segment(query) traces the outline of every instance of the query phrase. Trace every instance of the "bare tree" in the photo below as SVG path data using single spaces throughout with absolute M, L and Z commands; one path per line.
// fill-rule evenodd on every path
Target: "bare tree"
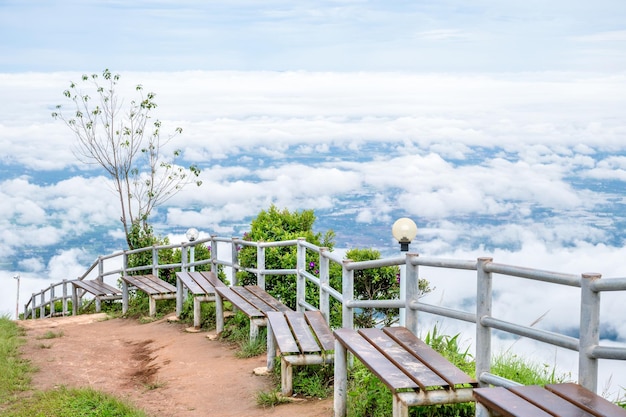
M 96 74 L 82 76 L 82 88 L 72 81 L 63 94 L 72 104 L 72 110 L 64 115 L 61 104 L 56 106 L 56 111 L 52 113 L 53 118 L 62 120 L 74 134 L 76 141 L 73 151 L 78 160 L 84 163 L 100 165 L 112 179 L 120 204 L 122 222 L 129 248 L 134 248 L 130 236 L 136 226 L 150 235 L 149 217 L 154 209 L 165 202 L 189 183 L 202 184 L 198 179 L 201 170 L 194 164 L 186 168 L 177 165 L 173 162 L 180 154 L 180 150 L 175 150 L 169 159 L 162 155 L 163 149 L 173 138 L 182 133 L 182 128 L 176 128 L 174 133 L 162 138 L 161 133 L 161 123 L 158 119 L 151 122 L 150 112 L 157 107 L 154 92 L 145 94 L 141 85 L 137 85 L 135 89 L 138 98 L 131 101 L 126 108 L 116 92 L 120 76 L 105 69 L 100 76 Z

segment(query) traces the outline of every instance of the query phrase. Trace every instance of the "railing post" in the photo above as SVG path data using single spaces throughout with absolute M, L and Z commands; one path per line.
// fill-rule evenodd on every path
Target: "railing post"
M 159 277 L 159 269 L 158 267 L 159 263 L 159 259 L 158 250 L 156 246 L 157 245 L 153 245 L 152 250 L 152 273 L 155 277 Z
M 237 278 L 237 273 L 239 269 L 238 250 L 238 245 L 236 241 L 238 238 L 232 236 L 231 243 L 231 285 L 238 285 Z
M 329 294 L 327 290 L 330 285 L 329 270 L 329 259 L 324 255 L 329 249 L 325 247 L 321 247 L 319 257 L 319 278 L 320 282 L 319 297 L 319 308 L 325 319 L 327 323 L 330 323 L 330 305 L 329 301 L 330 299 Z
M 218 257 L 218 243 L 215 239 L 215 235 L 211 235 L 211 242 L 209 250 L 210 250 L 211 262 L 211 271 L 217 276 L 218 276 L 219 268 L 217 263 Z
M 50 286 L 50 309 L 49 307 L 50 313 L 50 317 L 53 318 L 56 311 L 55 310 L 55 286 L 56 285 L 52 284 Z
M 129 294 L 127 282 L 124 280 L 122 280 L 122 313 L 125 314 L 127 313 L 129 306 Z M 122 271 L 122 275 L 125 276 L 127 272 L 126 271 L 128 267 L 128 253 L 124 250 L 123 256 Z
M 485 372 L 489 373 L 491 364 L 491 329 L 482 324 L 482 317 L 491 317 L 492 307 L 492 273 L 485 271 L 485 264 L 492 262 L 492 258 L 485 257 L 483 258 L 478 258 L 477 265 L 477 289 L 476 312 L 476 354 L 475 363 L 476 377 L 481 387 L 485 387 L 489 385 L 480 381 L 481 374 Z
M 64 278 L 62 282 L 63 288 L 62 309 L 62 315 L 66 317 L 68 310 L 68 305 L 67 307 L 68 301 L 68 292 L 67 287 L 68 281 Z
M 98 259 L 98 272 L 97 281 L 100 281 L 98 282 L 103 283 L 104 277 L 104 261 L 102 258 L 102 256 L 99 256 Z
M 261 289 L 265 290 L 266 285 L 265 280 L 265 271 L 266 267 L 265 262 L 265 247 L 260 244 L 263 242 L 257 242 L 257 284 Z
M 180 318 L 182 313 L 183 303 L 183 288 L 182 281 L 177 278 L 176 281 L 177 294 L 176 295 L 176 316 Z M 187 249 L 183 241 L 181 244 L 181 270 L 186 273 L 187 270 Z
M 46 290 L 42 290 L 41 294 L 40 303 L 40 319 L 46 318 L 45 317 L 45 294 Z
M 354 270 L 347 270 L 347 265 L 353 262 L 352 260 L 343 260 L 342 265 L 342 297 L 343 301 L 342 306 L 342 327 L 352 329 L 354 328 L 354 318 L 353 309 L 347 305 L 354 299 Z
M 410 308 L 418 301 L 419 295 L 419 288 L 418 265 L 412 261 L 420 255 L 412 253 L 406 253 L 405 262 L 405 277 L 406 282 L 405 293 L 405 327 L 415 335 L 418 335 L 418 310 L 415 308 Z
M 296 267 L 297 271 L 296 280 L 296 310 L 300 311 L 304 310 L 300 303 L 302 301 L 306 301 L 306 279 L 302 271 L 306 271 L 306 248 L 302 244 L 306 239 L 301 237 L 297 239 L 297 263 Z
M 597 380 L 598 366 L 597 359 L 591 356 L 591 352 L 593 348 L 599 344 L 600 302 L 601 297 L 599 292 L 592 291 L 591 284 L 596 280 L 601 278 L 601 274 L 595 273 L 583 273 L 581 281 L 581 306 L 579 348 L 579 362 L 578 383 L 593 392 L 597 392 Z
M 36 319 L 36 296 L 34 292 L 31 297 L 31 317 L 33 320 Z

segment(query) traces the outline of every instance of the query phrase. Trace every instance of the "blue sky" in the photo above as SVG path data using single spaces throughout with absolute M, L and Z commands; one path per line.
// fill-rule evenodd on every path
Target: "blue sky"
M 624 276 L 626 209 L 626 119 L 626 1 L 572 1 L 227 1 L 0 1 L 0 314 L 14 312 L 15 273 L 22 275 L 22 302 L 49 283 L 80 276 L 99 254 L 95 249 L 103 241 L 123 246 L 115 195 L 104 192 L 111 183 L 101 172 L 76 161 L 68 128 L 49 117 L 71 80 L 107 68 L 122 75 L 121 90 L 130 98 L 136 83 L 157 94 L 158 114 L 167 132 L 180 125 L 184 132 L 175 145 L 183 151 L 181 163 L 202 165 L 202 188 L 184 190 L 156 213 L 154 226 L 174 242 L 183 241 L 186 228 L 197 227 L 202 235 L 235 236 L 247 229 L 250 219 L 272 203 L 293 210 L 314 209 L 322 227 L 335 229 L 342 244 L 395 249 L 389 230 L 397 216 L 412 216 L 420 230 L 412 247 L 423 255 L 462 259 L 490 256 L 499 262 L 571 273 L 600 272 L 605 277 Z M 524 286 L 512 286 L 510 294 L 501 293 L 506 314 L 529 324 L 549 310 L 542 322 L 545 326 L 574 326 L 577 317 L 558 307 L 571 307 L 571 297 L 544 291 L 529 297 Z M 467 287 L 445 277 L 431 296 L 454 307 L 466 302 Z M 626 303 L 608 295 L 602 317 L 625 317 Z M 626 321 L 611 323 L 611 332 L 626 341 Z
M 553 0 L 505 1 L 493 0 L 471 1 L 448 0 L 436 1 L 243 1 L 59 1 L 5 0 L 0 3 L 0 70 L 8 72 L 39 71 L 91 70 L 107 67 L 123 71 L 219 70 L 396 71 L 478 72 L 579 70 L 588 71 L 615 71 L 625 69 L 626 3 L 618 0 L 580 1 Z

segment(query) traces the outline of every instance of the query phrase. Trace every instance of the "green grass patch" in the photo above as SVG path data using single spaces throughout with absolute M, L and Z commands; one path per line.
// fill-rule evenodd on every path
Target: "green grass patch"
M 71 389 L 62 387 L 57 389 L 36 393 L 33 397 L 16 404 L 2 415 L 9 417 L 65 417 L 69 416 L 76 417 L 147 417 L 145 413 L 136 409 L 124 402 L 116 399 L 109 395 L 89 388 Z
M 73 389 L 61 388 L 42 392 L 37 391 L 28 396 L 26 392 L 32 389 L 30 385 L 32 373 L 35 371 L 29 362 L 21 357 L 19 349 L 25 343 L 24 330 L 6 316 L 1 316 L 0 321 L 0 415 L 6 417 L 148 417 L 145 413 L 120 400 L 108 395 L 89 388 Z M 62 332 L 48 332 L 41 339 L 51 339 L 63 336 Z M 48 348 L 48 345 L 41 343 L 40 348 Z
M 3 404 L 15 397 L 17 393 L 28 390 L 30 382 L 30 374 L 33 369 L 28 361 L 23 360 L 20 356 L 19 349 L 25 342 L 24 335 L 24 331 L 5 315 L 0 318 L 0 404 Z

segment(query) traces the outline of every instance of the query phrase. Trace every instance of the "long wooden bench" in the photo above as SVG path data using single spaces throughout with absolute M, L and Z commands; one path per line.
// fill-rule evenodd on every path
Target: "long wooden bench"
M 543 388 L 535 385 L 531 386 L 480 388 L 474 389 L 474 395 L 477 402 L 477 407 L 483 407 L 482 415 L 512 417 L 582 417 L 586 416 L 593 417 L 626 417 L 626 411 L 618 406 L 577 384 L 573 383 L 547 385 Z
M 408 407 L 413 406 L 467 402 L 474 401 L 472 391 L 477 385 L 477 381 L 464 373 L 404 327 L 387 327 L 382 329 L 375 328 L 358 330 L 344 329 L 335 330 L 334 334 L 336 339 L 335 358 L 335 417 L 344 417 L 346 413 L 348 351 L 353 354 L 390 389 L 393 396 L 393 417 L 408 417 Z
M 266 312 L 271 311 L 283 311 L 281 312 L 293 311 L 288 307 L 257 286 L 237 286 L 229 287 L 225 286 L 223 287 L 215 287 L 216 303 L 216 330 L 219 335 L 224 329 L 224 311 L 223 306 L 224 300 L 228 301 L 237 309 L 245 314 L 250 320 L 250 340 L 254 340 L 258 337 L 259 327 L 266 326 L 267 321 L 266 316 Z
M 270 311 L 266 313 L 268 329 L 267 348 L 267 368 L 272 370 L 277 347 L 279 351 L 281 362 L 281 391 L 283 395 L 290 396 L 293 392 L 293 366 L 300 366 L 333 363 L 334 339 L 332 332 L 321 312 L 317 311 L 297 312 L 286 312 Z
M 122 291 L 99 280 L 74 280 L 72 283 L 72 314 L 77 315 L 79 311 L 82 297 L 86 292 L 92 294 L 96 303 L 96 312 L 101 312 L 101 300 L 117 300 L 122 298 Z
M 179 318 L 181 313 L 185 289 L 187 289 L 194 299 L 194 327 L 199 328 L 201 325 L 201 302 L 208 302 L 215 301 L 215 287 L 227 287 L 213 272 L 204 271 L 200 272 L 193 272 L 183 271 L 176 273 L 177 283 L 177 309 L 176 313 Z
M 177 288 L 163 280 L 151 274 L 145 275 L 122 276 L 122 309 L 124 315 L 128 311 L 129 293 L 129 288 L 136 288 L 146 293 L 149 298 L 149 315 L 153 318 L 156 314 L 156 300 L 175 299 L 177 295 Z

